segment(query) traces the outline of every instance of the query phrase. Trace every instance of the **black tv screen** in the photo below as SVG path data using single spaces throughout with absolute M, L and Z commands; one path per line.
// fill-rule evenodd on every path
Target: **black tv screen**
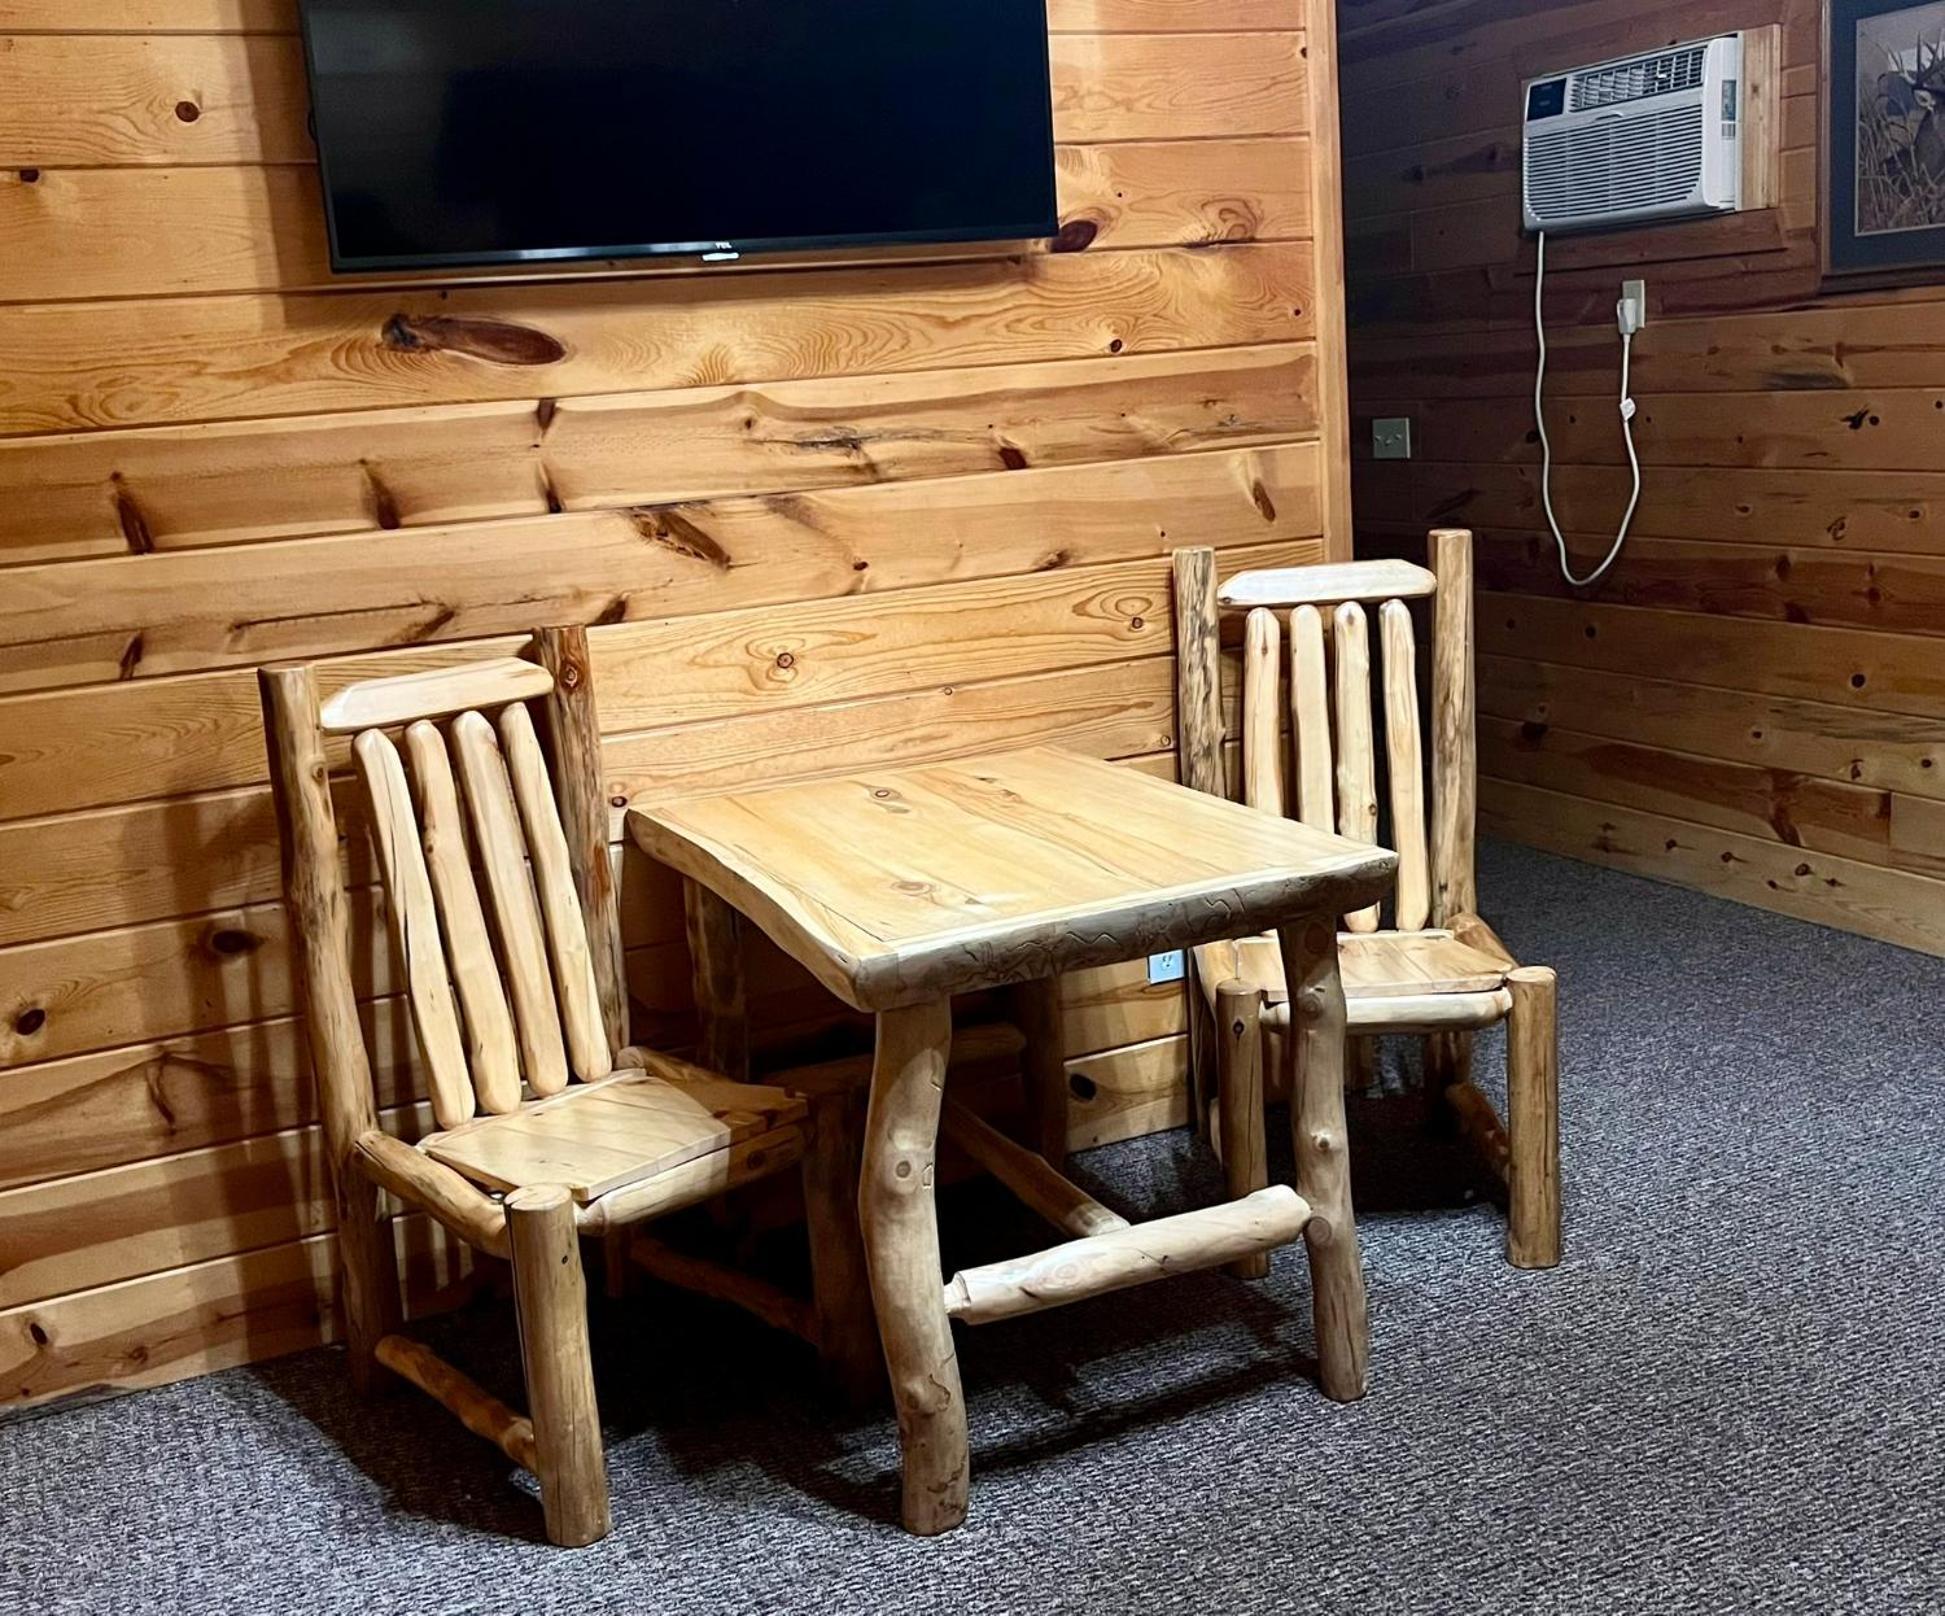
M 303 22 L 334 269 L 355 270 L 1045 236 L 1057 228 L 1045 0 L 304 0 Z

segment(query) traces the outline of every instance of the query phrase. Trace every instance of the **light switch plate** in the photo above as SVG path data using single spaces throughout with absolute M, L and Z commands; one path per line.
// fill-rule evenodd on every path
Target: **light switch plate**
M 1411 419 L 1407 417 L 1373 419 L 1373 458 L 1379 460 L 1408 460 L 1412 458 Z
M 1148 981 L 1151 986 L 1184 980 L 1186 967 L 1185 950 L 1176 950 L 1148 956 Z

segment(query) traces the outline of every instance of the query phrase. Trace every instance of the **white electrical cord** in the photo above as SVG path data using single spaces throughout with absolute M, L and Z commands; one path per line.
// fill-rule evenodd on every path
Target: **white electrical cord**
M 1642 472 L 1631 431 L 1636 405 L 1630 394 L 1631 342 L 1643 311 L 1631 309 L 1626 298 L 1616 307 L 1622 345 L 1619 410 L 1633 479 L 1632 494 L 1613 544 L 1598 567 L 1588 577 L 1579 577 L 1572 571 L 1567 546 L 1551 502 L 1550 483 L 1552 455 L 1544 419 L 1543 399 L 1547 357 L 1543 312 L 1546 236 L 1543 231 L 1538 234 L 1534 316 L 1538 355 L 1534 395 L 1534 412 L 1543 455 L 1542 492 L 1544 510 L 1558 549 L 1560 568 L 1564 578 L 1575 587 L 1586 587 L 1598 581 L 1611 567 L 1623 547 L 1642 494 Z

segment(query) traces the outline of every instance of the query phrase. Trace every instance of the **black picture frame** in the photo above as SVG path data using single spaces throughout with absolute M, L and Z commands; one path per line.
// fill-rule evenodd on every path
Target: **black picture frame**
M 1825 0 L 1822 140 L 1823 270 L 1840 287 L 1923 284 L 1945 281 L 1945 0 Z M 1904 13 L 1912 18 L 1912 51 L 1933 40 L 1938 46 L 1936 106 L 1924 105 L 1932 91 L 1920 96 L 1878 74 L 1877 83 L 1887 86 L 1864 104 L 1861 75 L 1874 65 L 1859 62 L 1859 26 L 1882 18 L 1893 24 Z M 1859 106 L 1877 110 L 1883 156 L 1873 156 Z M 1893 222 L 1914 208 L 1931 215 L 1929 183 L 1937 175 L 1936 222 Z M 1868 169 L 1885 177 L 1859 203 Z M 1930 81 L 1932 63 L 1927 56 L 1922 77 Z

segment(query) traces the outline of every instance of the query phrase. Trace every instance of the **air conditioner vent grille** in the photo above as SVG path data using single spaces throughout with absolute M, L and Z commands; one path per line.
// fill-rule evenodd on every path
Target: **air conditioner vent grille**
M 1705 81 L 1707 45 L 1697 45 L 1582 72 L 1573 78 L 1569 110 L 1580 112 L 1695 88 Z
M 1525 181 L 1528 207 L 1542 223 L 1571 218 L 1599 217 L 1685 201 L 1701 182 L 1704 158 L 1704 115 L 1701 106 L 1689 105 L 1661 113 L 1529 134 Z

